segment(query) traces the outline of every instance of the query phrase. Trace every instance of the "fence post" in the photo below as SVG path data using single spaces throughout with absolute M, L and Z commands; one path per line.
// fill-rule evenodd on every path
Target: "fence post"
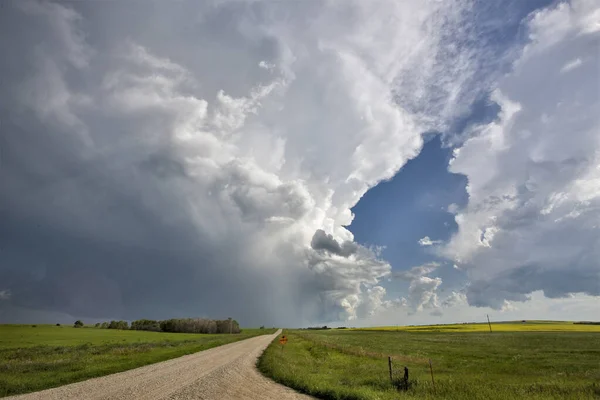
M 393 385 L 393 375 L 392 364 L 392 360 L 391 356 L 388 356 L 388 360 L 389 372 L 390 380 L 392 383 Z

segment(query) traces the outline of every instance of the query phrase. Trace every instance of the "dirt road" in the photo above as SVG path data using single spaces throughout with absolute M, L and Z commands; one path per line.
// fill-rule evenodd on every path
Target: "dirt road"
M 311 399 L 311 397 L 299 394 L 262 376 L 255 367 L 257 358 L 267 346 L 281 331 L 271 335 L 264 335 L 210 349 L 208 350 L 131 370 L 39 392 L 4 398 L 22 400 L 107 399 L 170 399 L 174 400 L 203 399 L 217 400 L 226 399 L 274 400 Z

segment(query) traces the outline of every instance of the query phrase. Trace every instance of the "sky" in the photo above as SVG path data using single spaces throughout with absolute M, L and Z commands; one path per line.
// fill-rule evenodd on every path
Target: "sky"
M 244 326 L 268 325 L 297 327 L 321 324 L 352 326 L 440 323 L 516 319 L 593 320 L 600 310 L 600 3 L 593 0 L 551 1 L 416 0 L 334 1 L 215 0 L 195 1 L 60 2 L 27 0 L 2 2 L 0 9 L 0 198 L 0 322 L 54 322 L 150 319 L 188 317 L 235 318 Z

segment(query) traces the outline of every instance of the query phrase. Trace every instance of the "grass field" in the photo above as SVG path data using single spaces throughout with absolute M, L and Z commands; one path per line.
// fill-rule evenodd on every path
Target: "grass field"
M 443 330 L 441 326 L 388 328 L 375 330 L 286 331 L 289 341 L 283 350 L 277 342 L 273 343 L 261 357 L 259 367 L 263 373 L 284 384 L 323 399 L 396 399 L 400 398 L 443 399 L 600 399 L 600 328 L 590 325 L 574 325 L 583 331 L 575 331 L 571 323 L 562 324 L 566 328 L 558 332 L 559 322 L 545 323 L 535 322 L 525 324 L 492 324 L 493 333 L 489 333 L 487 325 L 471 327 L 463 325 L 448 326 Z M 406 392 L 397 392 L 390 383 L 387 356 L 392 356 L 395 370 L 402 375 L 404 366 L 409 368 L 410 378 L 416 383 Z M 431 358 L 435 381 L 433 387 L 428 362 Z
M 263 334 L 274 333 L 274 329 L 245 329 L 239 334 L 201 334 L 167 333 L 86 328 L 59 327 L 48 325 L 0 325 L 0 396 L 4 396 L 35 391 L 125 370 L 157 362 Z

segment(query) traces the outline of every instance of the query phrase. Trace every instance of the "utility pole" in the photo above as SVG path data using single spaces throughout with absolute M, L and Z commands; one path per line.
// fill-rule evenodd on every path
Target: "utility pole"
M 489 316 L 490 315 L 486 314 L 488 322 L 490 333 L 492 333 L 492 329 L 490 321 Z

